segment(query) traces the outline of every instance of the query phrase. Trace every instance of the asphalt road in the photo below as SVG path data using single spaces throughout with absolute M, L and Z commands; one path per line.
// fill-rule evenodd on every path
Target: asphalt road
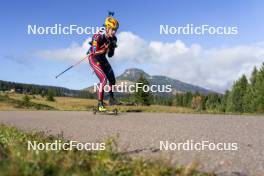
M 0 123 L 6 124 L 18 127 L 25 130 L 33 130 L 44 131 L 50 134 L 58 134 L 62 131 L 65 138 L 82 142 L 98 142 L 102 141 L 119 133 L 118 144 L 118 151 L 129 153 L 134 157 L 141 156 L 148 158 L 164 158 L 169 160 L 173 163 L 183 164 L 185 165 L 194 161 L 200 164 L 199 168 L 204 171 L 213 171 L 221 175 L 230 175 L 234 176 L 243 175 L 255 175 L 264 176 L 264 116 L 214 115 L 173 114 L 167 113 L 132 113 L 122 114 L 118 116 L 94 115 L 90 112 L 76 112 L 36 111 L 32 112 L 6 111 L 0 112 Z M 188 141 L 195 143 L 201 143 L 205 140 L 205 144 L 212 143 L 213 147 L 219 143 L 228 146 L 225 150 L 209 150 L 208 147 L 203 150 L 191 150 L 187 151 L 181 146 L 180 150 L 174 150 L 175 144 L 179 146 L 179 143 L 185 143 Z M 160 147 L 161 140 L 164 144 L 167 140 L 172 147 L 167 151 Z M 230 148 L 231 142 L 234 146 Z

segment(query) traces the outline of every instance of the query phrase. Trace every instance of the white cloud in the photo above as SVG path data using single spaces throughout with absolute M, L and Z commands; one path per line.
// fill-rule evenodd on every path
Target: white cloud
M 87 51 L 89 47 L 89 43 L 88 43 L 91 39 L 92 38 L 88 38 L 80 47 L 80 45 L 76 43 L 72 43 L 68 48 L 61 48 L 50 50 L 44 50 L 38 51 L 34 54 L 37 56 L 42 58 L 53 59 L 66 60 L 70 60 L 77 61 L 84 56 Z
M 255 45 L 250 45 L 236 46 L 228 48 L 221 48 L 203 49 L 199 44 L 194 44 L 188 47 L 180 39 L 172 43 L 166 43 L 158 41 L 147 41 L 136 35 L 130 32 L 121 32 L 118 36 L 118 47 L 112 61 L 115 62 L 122 62 L 124 63 L 128 61 L 139 65 L 143 63 L 149 63 L 153 68 L 153 73 L 165 75 L 190 83 L 195 84 L 218 91 L 223 91 L 231 86 L 234 80 L 235 80 L 244 73 L 249 76 L 254 66 L 259 66 L 263 62 L 264 52 L 264 46 L 263 42 L 256 43 Z M 68 48 L 53 50 L 49 50 L 39 51 L 38 54 L 45 58 L 60 59 L 66 59 L 79 60 L 89 48 L 87 39 L 82 46 L 73 45 Z
M 128 60 L 140 63 L 150 63 L 154 68 L 156 74 L 163 74 L 187 82 L 220 91 L 224 91 L 232 85 L 233 81 L 243 74 L 249 76 L 254 66 L 259 66 L 264 60 L 264 47 L 263 43 L 258 43 L 254 45 L 238 46 L 227 48 L 223 48 L 203 49 L 199 44 L 194 44 L 188 47 L 182 41 L 178 40 L 172 43 L 167 43 L 156 41 L 152 41 L 148 42 L 129 32 L 124 32 L 119 35 L 119 42 L 122 47 L 118 48 L 115 59 L 119 61 L 124 60 L 124 61 Z M 125 47 L 125 43 L 130 43 L 130 46 Z

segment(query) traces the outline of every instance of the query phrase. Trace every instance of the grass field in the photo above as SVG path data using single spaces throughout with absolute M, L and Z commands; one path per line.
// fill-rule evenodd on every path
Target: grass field
M 22 176 L 32 175 L 37 176 L 48 175 L 46 176 L 60 175 L 64 176 L 71 175 L 76 175 L 80 176 L 84 175 L 91 176 L 143 176 L 165 176 L 169 175 L 186 176 L 204 176 L 215 175 L 213 174 L 201 173 L 196 170 L 197 165 L 193 163 L 186 167 L 182 167 L 176 166 L 174 167 L 166 161 L 158 160 L 160 161 L 154 161 L 144 160 L 141 158 L 132 158 L 126 155 L 116 152 L 113 139 L 106 141 L 106 150 L 98 151 L 72 150 L 58 150 L 54 151 L 48 150 L 41 151 L 35 150 L 27 150 L 27 141 L 35 141 L 43 143 L 54 142 L 54 140 L 59 139 L 52 136 L 47 136 L 43 133 L 26 133 L 15 128 L 0 125 L 0 176 L 7 176 L 11 175 Z
M 91 99 L 72 98 L 70 97 L 55 97 L 56 101 L 52 102 L 53 101 L 48 101 L 44 98 L 38 95 L 32 96 L 29 95 L 30 99 L 30 102 L 37 104 L 41 104 L 50 107 L 55 110 L 72 111 L 90 111 L 94 108 L 93 107 L 97 105 L 97 100 Z M 193 109 L 181 107 L 171 106 L 152 105 L 148 106 L 129 106 L 117 105 L 119 106 L 114 106 L 109 109 L 116 108 L 121 112 L 158 112 L 179 113 L 192 113 L 196 112 Z M 15 103 L 11 101 L 1 101 L 1 98 L 0 101 L 0 110 L 11 110 L 26 109 L 22 107 L 16 107 Z M 1 97 L 7 96 L 10 100 L 23 101 L 23 97 L 26 95 L 14 93 L 12 94 L 0 94 Z M 29 108 L 30 110 L 34 110 L 34 108 Z

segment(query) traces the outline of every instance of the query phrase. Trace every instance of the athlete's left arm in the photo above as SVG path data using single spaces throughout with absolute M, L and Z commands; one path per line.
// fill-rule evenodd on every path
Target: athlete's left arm
M 115 36 L 113 37 L 109 40 L 108 57 L 112 57 L 114 54 L 115 49 L 117 46 L 117 38 Z

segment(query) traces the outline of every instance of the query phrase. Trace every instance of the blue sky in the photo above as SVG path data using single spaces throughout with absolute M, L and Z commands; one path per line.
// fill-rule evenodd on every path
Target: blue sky
M 264 35 L 263 31 L 264 25 L 263 21 L 264 15 L 263 10 L 264 2 L 259 0 L 248 1 L 230 0 L 215 1 L 207 0 L 203 0 L 199 1 L 191 0 L 180 1 L 176 0 L 154 1 L 147 0 L 147 1 L 138 0 L 132 1 L 111 0 L 105 1 L 100 0 L 94 1 L 56 1 L 52 0 L 38 1 L 1 1 L 0 12 L 1 27 L 0 30 L 0 61 L 1 65 L 0 76 L 1 80 L 50 85 L 60 86 L 77 89 L 81 89 L 90 85 L 97 81 L 97 77 L 89 71 L 89 65 L 85 63 L 68 72 L 59 79 L 54 79 L 55 75 L 76 61 L 69 59 L 43 58 L 35 53 L 45 50 L 49 50 L 56 51 L 56 49 L 67 48 L 74 43 L 81 45 L 90 36 L 86 35 L 40 35 L 27 35 L 27 25 L 51 26 L 55 24 L 61 24 L 65 25 L 76 24 L 80 26 L 100 26 L 103 22 L 108 10 L 115 11 L 115 16 L 120 22 L 120 26 L 119 33 L 125 32 L 129 32 L 138 37 L 146 42 L 156 41 L 161 42 L 165 45 L 167 43 L 173 43 L 180 40 L 189 50 L 194 43 L 203 49 L 203 56 L 215 49 L 213 55 L 219 55 L 218 51 L 229 53 L 229 49 L 235 49 L 235 52 L 239 52 L 236 47 L 250 49 L 257 52 L 263 48 L 260 47 L 256 48 L 251 46 L 263 42 Z M 197 61 L 195 72 L 184 78 L 184 72 L 175 72 L 169 70 L 177 69 L 177 63 L 173 68 L 169 67 L 166 71 L 166 65 L 171 65 L 169 61 L 164 63 L 164 68 L 159 71 L 157 63 L 152 59 L 144 61 L 135 61 L 132 59 L 123 58 L 112 62 L 116 75 L 123 72 L 125 68 L 136 67 L 142 68 L 147 72 L 151 74 L 161 74 L 213 89 L 222 90 L 230 87 L 232 81 L 244 71 L 247 73 L 254 64 L 259 65 L 263 59 L 258 60 L 256 59 L 250 63 L 248 58 L 244 60 L 239 60 L 240 64 L 238 68 L 233 61 L 234 67 L 228 67 L 232 73 L 229 79 L 218 86 L 215 82 L 222 77 L 216 74 L 211 77 L 206 77 L 207 82 L 197 81 L 200 71 L 205 76 L 207 72 L 199 65 L 203 60 Z M 208 24 L 216 26 L 236 26 L 240 29 L 238 35 L 229 36 L 211 35 L 160 35 L 159 30 L 159 25 L 166 24 L 173 26 L 183 26 L 187 23 L 197 25 Z M 192 68 L 187 67 L 184 71 L 189 73 Z M 227 67 L 223 66 L 221 71 L 225 72 Z M 252 57 L 257 57 L 262 56 L 262 52 L 257 56 L 252 55 Z M 217 65 L 213 60 L 211 65 Z M 232 56 L 224 58 L 222 59 L 228 59 Z M 226 64 L 224 60 L 220 62 Z

